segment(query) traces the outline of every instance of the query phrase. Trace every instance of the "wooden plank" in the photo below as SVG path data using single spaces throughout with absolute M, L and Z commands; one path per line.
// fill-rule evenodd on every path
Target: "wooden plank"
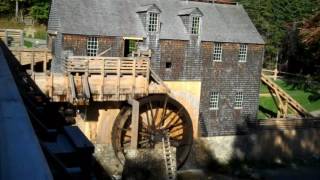
M 139 103 L 138 101 L 134 99 L 129 99 L 128 102 L 132 107 L 131 124 L 132 128 L 131 133 L 131 143 L 130 147 L 133 149 L 137 149 L 138 147 L 138 141 L 139 123 Z

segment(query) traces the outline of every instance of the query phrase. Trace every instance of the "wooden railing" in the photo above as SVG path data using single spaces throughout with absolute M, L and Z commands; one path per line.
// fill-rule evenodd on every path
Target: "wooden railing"
M 45 72 L 47 68 L 47 63 L 52 59 L 52 55 L 50 50 L 46 48 L 10 48 L 11 52 L 15 55 L 16 59 L 20 62 L 21 65 L 31 65 L 31 70 L 33 73 L 33 68 L 36 63 L 43 62 L 43 71 Z
M 120 76 L 125 75 L 133 75 L 137 76 L 138 75 L 149 76 L 150 72 L 149 65 L 149 58 L 141 57 L 99 57 L 79 56 L 70 56 L 66 61 L 66 71 L 69 73 L 82 73 L 93 74 L 116 75 Z
M 303 107 L 294 99 L 288 94 L 283 90 L 274 82 L 269 78 L 266 75 L 262 74 L 261 79 L 262 82 L 268 86 L 269 90 L 273 92 L 276 96 L 278 101 L 278 107 L 280 112 L 278 112 L 278 118 L 280 115 L 286 117 L 288 114 L 288 106 L 289 106 L 294 110 L 296 111 L 301 115 L 312 117 L 312 115 Z
M 17 29 L 0 29 L 0 39 L 9 47 L 23 47 L 24 45 L 23 34 L 23 30 Z

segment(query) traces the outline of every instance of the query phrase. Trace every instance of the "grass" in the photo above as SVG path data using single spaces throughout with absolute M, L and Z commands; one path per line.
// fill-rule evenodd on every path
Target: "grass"
M 32 42 L 25 40 L 24 41 L 24 46 L 28 48 L 32 48 L 33 46 Z
M 313 111 L 320 110 L 320 99 L 319 99 L 315 101 L 310 100 L 309 98 L 312 94 L 312 93 L 296 87 L 293 85 L 281 80 L 274 81 L 293 98 L 302 105 L 305 109 L 309 111 Z M 264 119 L 269 117 L 277 113 L 277 107 L 272 98 L 273 97 L 260 97 L 260 106 L 258 116 L 259 119 Z M 265 85 L 261 85 L 260 92 L 262 94 L 268 93 L 268 89 Z
M 25 27 L 26 26 L 22 23 L 17 22 L 14 18 L 0 18 L 0 29 L 24 29 Z M 46 39 L 47 37 L 47 33 L 46 26 L 37 24 L 36 23 L 33 27 L 35 30 L 34 38 L 39 39 Z
M 24 28 L 24 24 L 20 23 L 19 23 L 15 20 L 13 19 L 15 18 L 10 19 L 6 18 L 0 18 L 0 29 L 22 29 Z

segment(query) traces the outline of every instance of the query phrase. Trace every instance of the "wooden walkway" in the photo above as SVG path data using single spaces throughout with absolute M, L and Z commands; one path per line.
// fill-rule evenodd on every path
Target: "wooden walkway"
M 273 94 L 275 94 L 277 99 L 278 107 L 278 114 L 277 116 L 278 118 L 283 117 L 287 117 L 288 115 L 288 111 L 289 107 L 296 112 L 302 116 L 311 117 L 313 116 L 295 100 L 280 87 L 272 80 L 268 77 L 266 75 L 262 74 L 261 77 L 261 81 L 265 84 L 266 84 L 270 92 L 270 93 L 274 98 Z

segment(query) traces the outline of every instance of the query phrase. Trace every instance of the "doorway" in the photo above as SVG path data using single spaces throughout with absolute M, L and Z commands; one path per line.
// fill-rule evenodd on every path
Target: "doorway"
M 132 56 L 132 52 L 135 51 L 137 51 L 138 40 L 129 39 L 125 39 L 124 53 L 124 57 L 127 57 Z

